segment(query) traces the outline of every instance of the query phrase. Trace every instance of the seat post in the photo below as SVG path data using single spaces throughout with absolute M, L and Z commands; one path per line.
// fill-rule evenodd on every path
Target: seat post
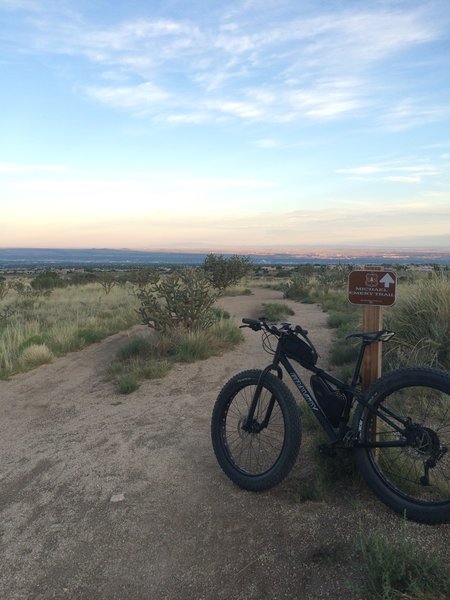
M 364 356 L 366 348 L 371 342 L 361 338 L 361 341 L 358 355 L 352 380 L 351 385 L 353 388 L 357 385 L 359 377 Z

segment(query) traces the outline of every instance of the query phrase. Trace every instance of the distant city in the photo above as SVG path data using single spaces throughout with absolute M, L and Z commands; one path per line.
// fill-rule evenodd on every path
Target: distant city
M 318 247 L 316 248 L 300 248 L 281 251 L 267 248 L 263 250 L 248 249 L 224 250 L 147 250 L 113 249 L 69 249 L 47 248 L 0 248 L 0 269 L 79 268 L 89 268 L 113 267 L 118 268 L 166 265 L 200 265 L 209 252 L 227 256 L 237 254 L 249 256 L 255 265 L 337 264 L 341 263 L 350 264 L 435 264 L 450 265 L 450 248 L 332 248 Z

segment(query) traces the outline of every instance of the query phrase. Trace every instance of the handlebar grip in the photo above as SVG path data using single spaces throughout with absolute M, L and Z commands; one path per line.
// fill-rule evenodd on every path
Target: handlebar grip
M 243 318 L 242 321 L 245 324 L 252 326 L 258 326 L 260 325 L 260 321 L 255 319 L 247 318 Z
M 308 331 L 304 329 L 299 325 L 298 324 L 295 328 L 295 331 L 299 333 L 303 336 L 307 336 L 308 335 Z

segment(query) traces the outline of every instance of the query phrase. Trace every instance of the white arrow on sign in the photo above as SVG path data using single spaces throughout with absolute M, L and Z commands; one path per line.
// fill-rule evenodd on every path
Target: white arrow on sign
M 395 283 L 394 279 L 393 279 L 389 273 L 386 273 L 383 278 L 380 279 L 380 283 L 383 283 L 385 288 L 389 288 L 390 285 Z

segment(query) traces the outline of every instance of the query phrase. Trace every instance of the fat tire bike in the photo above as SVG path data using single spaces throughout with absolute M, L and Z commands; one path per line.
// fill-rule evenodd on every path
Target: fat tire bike
M 317 366 L 318 354 L 305 329 L 285 322 L 278 327 L 268 324 L 265 318 L 256 319 L 244 318 L 242 327 L 262 332 L 263 348 L 273 356 L 273 361 L 264 369 L 247 370 L 237 374 L 224 385 L 214 405 L 211 423 L 212 445 L 220 467 L 233 482 L 242 488 L 253 491 L 267 490 L 278 484 L 289 474 L 297 459 L 301 442 L 301 420 L 299 408 L 293 395 L 282 379 L 286 371 L 306 403 L 328 436 L 329 442 L 321 449 L 332 455 L 339 449 L 348 449 L 354 453 L 356 465 L 363 478 L 379 499 L 392 509 L 415 521 L 427 523 L 450 522 L 449 444 L 450 428 L 450 373 L 439 369 L 423 367 L 398 369 L 381 376 L 365 392 L 360 389 L 360 372 L 365 350 L 370 344 L 386 342 L 394 335 L 393 331 L 385 330 L 366 333 L 351 333 L 348 338 L 359 338 L 360 346 L 351 383 L 345 383 Z M 294 368 L 291 359 L 312 373 L 308 388 Z

